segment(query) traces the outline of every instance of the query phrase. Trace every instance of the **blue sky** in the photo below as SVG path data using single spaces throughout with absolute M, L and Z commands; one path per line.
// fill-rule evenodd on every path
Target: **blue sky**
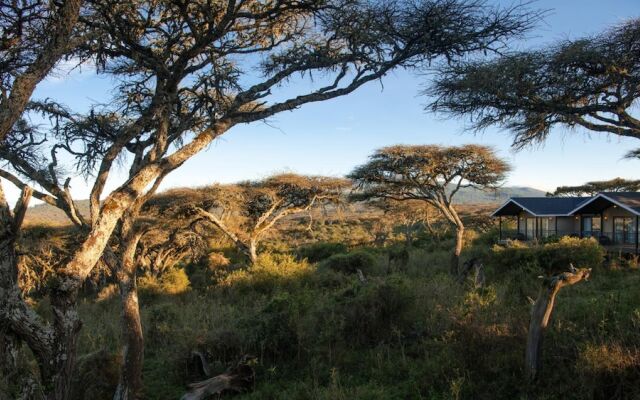
M 639 147 L 637 141 L 578 130 L 571 132 L 557 128 L 544 146 L 528 149 L 515 153 L 510 148 L 511 139 L 508 133 L 492 129 L 478 136 L 464 131 L 464 121 L 448 119 L 424 112 L 423 107 L 427 100 L 418 94 L 427 81 L 425 77 L 398 70 L 383 81 L 383 85 L 372 83 L 349 96 L 321 103 L 307 105 L 295 111 L 277 115 L 266 123 L 256 123 L 236 127 L 167 178 L 162 188 L 188 186 L 259 178 L 281 171 L 340 176 L 348 173 L 355 165 L 365 162 L 368 155 L 377 148 L 397 143 L 454 145 L 466 143 L 480 143 L 493 146 L 514 166 L 506 185 L 535 187 L 544 190 L 553 190 L 556 186 L 577 184 L 590 180 L 607 179 L 615 177 L 636 178 L 640 162 L 621 159 L 628 150 Z M 640 0 L 539 0 L 533 7 L 550 10 L 549 16 L 530 35 L 526 43 L 519 43 L 516 47 L 538 46 L 558 39 L 575 38 L 600 31 L 609 26 L 640 15 Z M 76 109 L 85 109 L 89 103 L 107 101 L 112 85 L 108 79 L 98 77 L 89 69 L 82 72 L 63 73 L 42 83 L 36 91 L 35 98 L 52 97 Z M 80 177 L 72 180 L 72 189 L 76 198 L 87 198 L 88 189 Z M 111 182 L 112 187 L 119 180 L 117 175 Z M 12 198 L 16 191 L 9 191 Z

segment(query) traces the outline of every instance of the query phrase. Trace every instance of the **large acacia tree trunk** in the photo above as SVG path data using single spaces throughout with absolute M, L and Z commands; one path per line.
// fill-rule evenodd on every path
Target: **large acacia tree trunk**
M 15 237 L 11 232 L 8 232 L 6 228 L 10 226 L 7 214 L 0 209 L 0 245 L 0 312 L 5 313 L 8 309 L 8 291 L 13 289 L 17 279 L 17 258 L 14 245 Z M 15 371 L 17 360 L 17 353 L 19 349 L 19 343 L 18 339 L 9 328 L 8 324 L 2 323 L 0 326 L 0 375 L 3 380 L 10 380 Z
M 10 319 L 10 314 L 14 306 L 14 302 L 22 301 L 20 290 L 18 286 L 18 257 L 15 246 L 19 230 L 31 196 L 30 187 L 24 189 L 13 213 L 4 195 L 2 186 L 0 183 L 0 379 L 0 383 L 5 386 L 18 384 L 16 375 L 18 354 L 21 344 L 20 339 L 11 328 Z
M 554 306 L 556 296 L 562 287 L 573 285 L 581 281 L 589 278 L 592 269 L 580 269 L 576 270 L 572 268 L 571 272 L 562 273 L 545 280 L 538 298 L 533 307 L 528 335 L 525 360 L 525 370 L 527 378 L 531 381 L 535 380 L 538 376 L 542 366 L 543 337 L 551 316 Z
M 123 364 L 120 371 L 119 382 L 113 400 L 131 400 L 137 398 L 142 386 L 142 373 L 144 354 L 144 339 L 140 315 L 136 279 L 136 249 L 141 235 L 133 231 L 132 221 L 124 221 L 123 226 L 123 239 L 119 256 L 119 267 L 116 274 L 120 290 L 121 308 L 121 327 Z
M 51 305 L 54 316 L 53 328 L 54 332 L 54 339 L 50 351 L 38 357 L 42 380 L 42 385 L 47 400 L 64 400 L 69 398 L 71 386 L 71 381 L 77 354 L 77 345 L 81 324 L 76 306 L 78 291 L 59 291 L 55 288 L 51 293 Z

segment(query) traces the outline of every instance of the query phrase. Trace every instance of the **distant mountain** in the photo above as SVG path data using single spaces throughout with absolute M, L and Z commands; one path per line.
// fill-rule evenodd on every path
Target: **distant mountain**
M 504 203 L 509 197 L 543 197 L 546 193 L 540 190 L 528 187 L 504 187 L 495 192 L 487 191 L 488 192 L 470 188 L 463 188 L 455 196 L 455 203 L 468 205 L 471 204 Z M 27 223 L 36 224 L 59 225 L 65 225 L 69 223 L 65 214 L 55 207 L 45 204 L 39 204 L 30 208 L 27 213 Z M 89 216 L 89 200 L 81 200 L 77 202 L 79 210 L 82 215 Z
M 544 191 L 528 187 L 515 187 L 503 187 L 494 192 L 492 191 L 483 191 L 471 188 L 464 188 L 459 191 L 454 198 L 454 202 L 460 204 L 500 203 L 504 202 L 511 197 L 544 197 L 547 193 Z
M 29 224 L 63 225 L 69 224 L 69 220 L 64 212 L 63 212 L 57 208 L 47 204 L 39 204 L 29 208 L 26 215 L 26 222 Z M 80 200 L 76 202 L 79 212 L 84 216 L 88 217 L 90 213 L 90 204 L 89 200 Z

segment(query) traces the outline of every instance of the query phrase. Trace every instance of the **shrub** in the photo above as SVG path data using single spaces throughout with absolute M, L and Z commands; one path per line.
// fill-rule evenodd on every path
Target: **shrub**
M 491 265 L 498 270 L 501 271 L 516 269 L 527 271 L 535 271 L 539 270 L 540 266 L 536 249 L 535 247 L 524 244 L 518 241 L 510 242 L 505 246 L 493 245 L 490 261 Z
M 183 293 L 189 290 L 190 283 L 187 275 L 184 269 L 180 268 L 173 268 L 163 274 L 160 278 L 160 287 L 163 293 L 172 295 L 179 294 Z
M 322 266 L 333 270 L 339 272 L 351 274 L 356 273 L 358 269 L 364 272 L 370 271 L 376 262 L 376 258 L 368 252 L 359 250 L 348 253 L 335 254 L 322 262 Z
M 285 254 L 274 254 L 264 253 L 259 256 L 257 263 L 248 269 L 242 269 L 233 271 L 219 281 L 219 285 L 223 287 L 255 291 L 263 293 L 268 293 L 277 288 L 298 283 L 304 278 L 310 275 L 313 269 L 306 261 L 298 262 L 293 256 Z
M 97 295 L 96 301 L 98 302 L 107 301 L 118 296 L 119 292 L 119 290 L 118 285 L 114 284 L 108 284 L 99 291 Z
M 208 254 L 206 259 L 207 263 L 207 267 L 211 270 L 213 270 L 224 267 L 229 266 L 231 262 L 225 255 L 219 252 L 212 252 Z
M 318 262 L 340 253 L 346 253 L 348 250 L 347 246 L 343 243 L 325 242 L 320 242 L 302 246 L 296 250 L 296 254 L 299 260 L 305 259 L 313 263 Z
M 503 247 L 497 245 L 492 248 L 491 264 L 498 270 L 519 269 L 530 271 L 543 271 L 549 274 L 568 270 L 569 264 L 573 264 L 576 268 L 594 268 L 600 266 L 604 260 L 605 251 L 594 238 L 581 238 L 563 237 L 556 242 L 547 243 L 542 245 L 530 245 L 515 241 Z
M 353 343 L 361 345 L 380 342 L 389 338 L 402 323 L 407 310 L 412 303 L 406 283 L 399 279 L 391 279 L 384 281 L 372 280 L 365 285 L 356 284 L 342 293 L 337 300 L 339 304 L 337 312 L 342 315 L 343 321 L 341 332 L 344 340 L 348 343 Z
M 142 294 L 162 295 L 163 294 L 174 295 L 183 293 L 189 290 L 190 286 L 190 282 L 188 276 L 183 268 L 172 268 L 162 274 L 160 278 L 157 278 L 153 276 L 144 276 L 138 279 L 138 286 Z
M 541 266 L 548 273 L 560 271 L 566 271 L 570 263 L 577 268 L 594 268 L 600 266 L 604 260 L 606 252 L 602 246 L 593 238 L 587 238 L 583 239 L 568 237 L 563 237 L 558 242 L 545 244 L 542 248 L 539 260 Z

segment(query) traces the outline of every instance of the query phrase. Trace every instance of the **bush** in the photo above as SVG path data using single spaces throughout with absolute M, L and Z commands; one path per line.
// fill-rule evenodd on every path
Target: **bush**
M 138 284 L 139 288 L 143 294 L 162 295 L 175 295 L 187 292 L 190 288 L 190 282 L 186 271 L 182 268 L 172 268 L 162 274 L 160 278 L 158 278 L 151 276 L 145 276 L 138 279 Z
M 517 241 L 511 242 L 505 247 L 495 245 L 492 250 L 491 263 L 497 270 L 519 269 L 530 271 L 543 271 L 549 274 L 568 270 L 569 264 L 573 264 L 576 268 L 594 268 L 600 266 L 604 260 L 605 251 L 594 238 L 584 238 L 562 237 L 558 241 L 539 245 L 529 245 Z
M 341 332 L 343 339 L 348 343 L 361 345 L 368 344 L 373 344 L 389 339 L 397 328 L 402 325 L 404 317 L 412 302 L 407 286 L 401 279 L 391 279 L 386 281 L 370 281 L 365 285 L 357 284 L 343 292 L 337 300 L 338 304 L 336 312 L 341 313 L 342 321 Z
M 532 272 L 540 270 L 540 265 L 536 248 L 518 241 L 513 241 L 504 246 L 494 245 L 491 252 L 490 263 L 496 270 L 501 271 L 516 269 Z
M 563 237 L 558 242 L 545 244 L 542 248 L 539 259 L 542 267 L 546 272 L 566 271 L 570 263 L 577 268 L 595 268 L 601 265 L 604 259 L 606 253 L 603 247 L 593 238 L 587 238 L 583 239 L 568 237 Z
M 338 272 L 353 274 L 359 269 L 364 272 L 370 272 L 376 262 L 376 258 L 368 252 L 360 250 L 348 253 L 336 254 L 322 262 L 322 266 Z
M 296 254 L 299 260 L 307 259 L 310 262 L 315 263 L 326 259 L 336 254 L 345 253 L 349 250 L 346 245 L 342 243 L 334 243 L 320 242 L 302 246 L 296 250 Z
M 257 291 L 263 293 L 268 293 L 277 288 L 298 283 L 304 278 L 308 277 L 314 269 L 305 261 L 299 262 L 291 255 L 283 254 L 274 254 L 264 253 L 259 256 L 257 263 L 250 268 L 233 271 L 221 279 L 219 283 L 220 287 L 233 288 L 243 290 Z

